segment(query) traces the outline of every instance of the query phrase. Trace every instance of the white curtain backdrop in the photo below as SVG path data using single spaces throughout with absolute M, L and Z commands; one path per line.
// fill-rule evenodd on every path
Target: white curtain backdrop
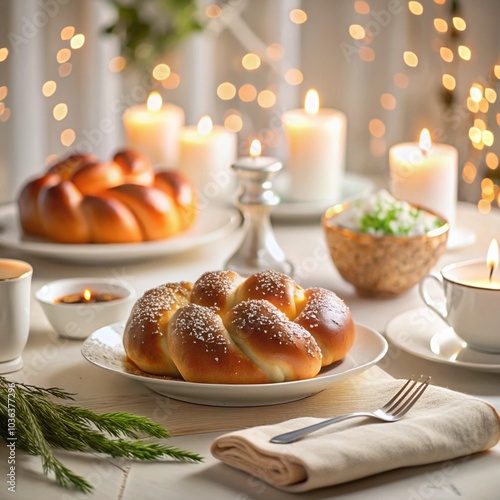
M 495 0 L 462 0 L 460 14 L 468 24 L 459 41 L 471 49 L 471 61 L 443 62 L 438 48 L 447 42 L 434 28 L 433 21 L 436 17 L 449 19 L 449 2 L 422 0 L 423 14 L 417 16 L 408 11 L 408 2 L 400 0 L 369 0 L 370 14 L 356 13 L 354 0 L 231 0 L 221 18 L 210 21 L 204 31 L 191 37 L 164 58 L 180 77 L 180 86 L 164 92 L 166 99 L 185 108 L 187 124 L 195 124 L 202 114 L 211 114 L 215 122 L 221 123 L 228 109 L 237 110 L 243 118 L 243 127 L 239 134 L 240 153 L 245 153 L 249 138 L 259 135 L 265 139 L 266 153 L 287 159 L 279 119 L 284 110 L 302 106 L 305 93 L 312 86 L 319 91 L 322 106 L 340 109 L 348 116 L 347 170 L 355 173 L 386 174 L 388 169 L 388 148 L 395 143 L 417 139 L 421 128 L 426 127 L 442 142 L 453 144 L 459 149 L 461 166 L 469 157 L 468 131 L 473 118 L 465 105 L 470 86 L 474 81 L 487 81 L 497 60 L 500 43 L 500 3 Z M 0 86 L 9 89 L 2 102 L 10 115 L 0 115 L 0 202 L 12 201 L 26 178 L 42 171 L 49 155 L 63 155 L 76 149 L 89 150 L 105 159 L 124 144 L 121 114 L 129 106 L 144 101 L 147 95 L 143 74 L 129 70 L 117 75 L 108 69 L 108 62 L 120 52 L 116 38 L 102 35 L 102 29 L 113 17 L 114 11 L 105 0 L 1 0 L 0 47 L 8 47 L 9 55 L 0 65 Z M 229 102 L 217 98 L 217 85 L 229 80 L 238 88 L 245 83 L 251 83 L 258 89 L 271 88 L 277 97 L 276 105 L 268 109 L 260 108 L 256 102 L 243 102 L 236 97 Z M 84 47 L 71 51 L 72 72 L 66 77 L 60 77 L 56 53 L 69 43 L 60 39 L 61 30 L 69 24 L 86 37 Z M 282 61 L 264 61 L 260 69 L 251 72 L 242 69 L 241 58 L 247 52 L 261 52 L 272 43 L 280 43 L 285 51 Z M 443 104 L 441 78 L 445 71 L 456 77 L 455 103 L 449 109 Z M 349 34 L 350 24 L 360 24 L 373 34 L 370 43 L 356 41 Z M 286 84 L 283 73 L 289 68 L 298 68 L 304 76 L 301 85 Z M 290 22 L 289 11 L 301 7 L 309 16 L 302 26 Z M 57 103 L 67 103 L 68 115 L 61 122 L 54 119 L 51 111 Z M 68 148 L 61 144 L 60 133 L 69 127 L 75 131 L 76 139 Z M 401 54 L 408 49 L 419 56 L 419 64 L 414 69 L 406 65 Z M 385 134 L 375 138 L 368 126 L 373 119 L 379 119 L 385 127 Z M 478 198 L 477 186 L 461 185 L 461 198 Z M 42 94 L 42 85 L 50 79 L 57 83 L 57 91 L 48 98 Z M 385 109 L 381 104 L 382 94 L 392 94 L 396 104 L 394 109 Z M 372 61 L 361 60 L 358 50 L 365 46 L 371 50 Z M 405 75 L 409 86 L 402 88 L 394 82 L 397 74 Z M 496 104 L 491 104 L 492 128 L 496 127 Z M 212 3 L 204 0 L 202 6 Z
M 29 177 L 43 171 L 46 160 L 51 155 L 66 155 L 69 149 L 60 143 L 60 135 L 63 130 L 70 128 L 76 132 L 76 140 L 69 150 L 91 151 L 100 156 L 109 155 L 120 142 L 122 133 L 115 102 L 120 96 L 122 85 L 120 76 L 110 73 L 107 67 L 108 61 L 119 52 L 118 40 L 101 36 L 100 32 L 114 14 L 105 2 L 89 0 L 2 0 L 2 14 L 0 18 L 0 47 L 6 47 L 9 51 L 7 59 L 0 63 L 0 86 L 7 86 L 8 92 L 4 102 L 10 113 L 8 120 L 0 123 L 0 202 L 13 200 L 23 182 Z M 59 77 L 59 64 L 55 56 L 60 49 L 69 47 L 69 42 L 61 40 L 60 31 L 68 25 L 75 26 L 76 32 L 85 34 L 85 44 L 81 49 L 71 51 L 72 72 L 66 77 Z M 58 121 L 53 118 L 53 107 L 61 102 L 67 104 L 68 114 L 64 120 Z M 51 97 L 45 97 L 42 93 L 42 85 L 48 81 L 56 81 L 57 89 Z M 103 120 L 111 120 L 112 126 L 103 130 Z

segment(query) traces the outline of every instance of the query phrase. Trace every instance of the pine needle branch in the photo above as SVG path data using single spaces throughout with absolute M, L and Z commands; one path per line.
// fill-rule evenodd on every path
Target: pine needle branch
M 169 431 L 156 422 L 146 417 L 120 412 L 98 414 L 82 407 L 57 403 L 52 399 L 73 400 L 73 395 L 61 389 L 55 388 L 46 389 L 27 384 L 10 382 L 0 375 L 0 438 L 9 441 L 8 421 L 12 418 L 14 408 L 15 421 L 16 447 L 29 454 L 41 457 L 44 474 L 54 473 L 57 482 L 64 487 L 72 487 L 83 492 L 92 492 L 92 485 L 83 478 L 75 474 L 61 463 L 52 452 L 56 449 L 84 452 L 92 451 L 105 454 L 115 458 L 147 460 L 156 460 L 168 457 L 178 461 L 189 462 L 198 462 L 203 459 L 198 454 L 154 442 L 148 442 L 137 438 L 141 436 L 159 438 L 170 438 Z

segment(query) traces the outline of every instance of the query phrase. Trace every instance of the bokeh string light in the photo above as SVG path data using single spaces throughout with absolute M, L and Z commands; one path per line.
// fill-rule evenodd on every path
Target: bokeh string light
M 457 90 L 464 87 L 458 83 L 459 65 L 473 60 L 474 55 L 466 40 L 467 20 L 462 16 L 459 0 L 433 0 L 433 2 L 412 1 L 404 2 L 411 23 L 433 23 L 429 27 L 435 34 L 429 40 L 429 52 L 434 52 L 440 63 L 441 98 L 445 106 L 457 104 L 466 108 L 471 118 L 467 134 L 470 150 L 462 168 L 461 177 L 464 183 L 472 185 L 476 183 L 481 186 L 479 209 L 483 212 L 489 211 L 494 204 L 500 206 L 499 158 L 493 149 L 497 130 L 500 125 L 500 112 L 495 112 L 497 100 L 497 86 L 500 79 L 500 65 L 495 65 L 488 77 L 482 81 L 472 82 L 464 103 Z M 235 74 L 218 82 L 214 94 L 226 107 L 223 117 L 224 126 L 233 133 L 252 128 L 251 117 L 244 110 L 257 106 L 275 116 L 278 112 L 278 84 L 266 75 L 273 72 L 281 82 L 292 87 L 302 84 L 304 76 L 300 68 L 288 64 L 285 47 L 273 40 L 262 41 L 243 19 L 244 2 L 239 3 L 218 1 L 206 7 L 202 13 L 204 27 L 212 33 L 218 34 L 225 30 L 230 31 L 240 43 L 242 48 Z M 411 79 L 422 66 L 421 62 L 430 54 L 410 46 L 401 46 L 401 63 L 379 95 L 379 107 L 369 119 L 366 126 L 370 135 L 370 153 L 376 157 L 385 157 L 388 147 L 386 136 L 389 131 L 390 113 L 397 109 L 401 94 L 411 87 Z M 72 115 L 70 106 L 58 97 L 58 91 L 65 85 L 62 80 L 71 76 L 76 59 L 75 52 L 85 47 L 85 34 L 79 32 L 75 26 L 65 26 L 60 33 L 60 43 L 56 50 L 57 74 L 44 82 L 41 91 L 57 124 L 60 142 L 65 148 L 73 145 L 77 139 L 77 133 L 67 125 L 67 118 Z M 368 29 L 372 13 L 369 1 L 357 0 L 353 2 L 353 20 L 346 27 L 346 33 L 351 38 L 360 62 L 369 64 L 377 61 L 376 36 Z M 176 89 L 181 83 L 181 78 L 172 66 L 161 60 L 150 69 L 151 82 L 159 89 Z M 0 122 L 6 122 L 11 114 L 8 104 L 8 87 L 0 85 Z M 290 9 L 287 22 L 301 26 L 309 20 L 305 9 Z M 112 73 L 124 72 L 128 66 L 128 60 L 122 55 L 108 61 L 108 70 Z M 263 144 L 276 144 L 279 134 L 267 129 Z M 6 47 L 0 47 L 0 64 L 4 64 L 10 54 Z M 231 24 L 226 21 L 225 8 L 231 11 Z
M 480 193 L 477 205 L 480 212 L 485 213 L 489 212 L 493 203 L 500 207 L 500 172 L 498 155 L 492 150 L 495 140 L 495 132 L 492 128 L 500 126 L 500 113 L 493 114 L 492 106 L 497 100 L 497 93 L 494 87 L 500 80 L 500 65 L 495 65 L 489 82 L 473 82 L 465 103 L 460 102 L 457 93 L 459 64 L 470 61 L 472 57 L 472 52 L 465 42 L 467 23 L 461 13 L 461 6 L 459 0 L 434 0 L 436 13 L 432 21 L 436 37 L 431 40 L 431 49 L 439 54 L 441 65 L 442 102 L 449 110 L 454 106 L 465 106 L 471 115 L 471 125 L 468 131 L 468 138 L 471 145 L 469 156 L 464 163 L 461 174 L 462 180 L 467 184 L 474 184 L 482 171 L 486 168 L 486 176 L 480 180 Z M 384 122 L 383 112 L 389 112 L 397 108 L 397 96 L 386 90 L 380 97 L 381 108 L 379 115 L 369 119 L 368 128 L 370 135 L 370 151 L 372 155 L 381 157 L 387 154 L 387 145 L 385 139 L 387 128 Z M 376 59 L 375 49 L 369 46 L 372 40 L 369 32 L 363 26 L 363 17 L 370 13 L 370 7 L 367 2 L 355 1 L 354 9 L 357 20 L 348 27 L 348 32 L 352 39 L 358 43 L 358 55 L 361 61 L 370 62 Z M 392 81 L 398 89 L 406 89 L 410 86 L 411 71 L 419 66 L 419 55 L 409 47 L 404 47 L 402 57 L 406 70 L 401 70 L 394 74 Z M 409 1 L 407 5 L 409 12 L 417 18 L 424 13 L 424 5 L 417 1 Z M 414 22 L 422 22 L 420 18 Z
M 44 82 L 41 89 L 42 95 L 48 100 L 48 104 L 52 111 L 53 119 L 61 124 L 59 131 L 59 140 L 61 145 L 65 147 L 69 147 L 73 145 L 77 137 L 75 130 L 65 125 L 65 122 L 71 111 L 67 102 L 58 102 L 57 94 L 59 89 L 65 85 L 53 79 L 49 79 Z M 73 63 L 69 62 L 73 59 L 73 52 L 82 48 L 85 44 L 85 35 L 81 33 L 77 33 L 74 26 L 69 25 L 62 28 L 60 32 L 60 39 L 63 46 L 57 48 L 55 58 L 58 64 L 57 71 L 59 79 L 64 79 L 70 76 L 73 70 Z M 58 156 L 54 153 L 50 153 L 45 159 L 45 164 L 47 165 L 53 162 Z
M 229 131 L 238 132 L 244 130 L 249 131 L 260 139 L 264 146 L 278 147 L 283 139 L 279 131 L 269 128 L 265 128 L 257 132 L 253 130 L 251 113 L 245 113 L 245 106 L 258 107 L 270 113 L 270 117 L 278 114 L 278 89 L 280 82 L 293 87 L 300 85 L 305 79 L 300 69 L 289 64 L 286 58 L 285 49 L 279 42 L 270 40 L 270 44 L 261 39 L 244 20 L 242 16 L 244 7 L 243 3 L 220 3 L 206 6 L 205 13 L 208 19 L 205 28 L 212 33 L 219 33 L 224 30 L 230 31 L 243 48 L 240 60 L 230 80 L 221 81 L 217 83 L 216 95 L 222 102 L 230 103 L 231 108 L 226 110 L 224 117 L 224 125 Z M 287 22 L 299 25 L 306 23 L 308 18 L 307 13 L 302 9 L 291 9 L 288 14 Z M 269 70 L 278 78 L 273 80 L 266 75 Z M 229 15 L 231 22 L 226 21 Z M 263 86 L 262 81 L 268 82 Z
M 5 101 L 8 95 L 8 85 L 0 85 L 0 122 L 4 123 L 8 121 L 11 114 L 10 109 L 7 105 Z M 0 47 L 0 64 L 7 64 L 4 62 L 8 59 L 9 53 L 8 47 Z
M 491 211 L 492 206 L 500 207 L 500 185 L 499 158 L 493 147 L 495 143 L 495 133 L 500 125 L 499 114 L 494 106 L 497 101 L 497 92 L 494 87 L 499 85 L 499 75 L 496 64 L 492 69 L 487 80 L 474 82 L 470 87 L 467 99 L 467 108 L 471 116 L 471 125 L 468 132 L 468 136 L 470 144 L 469 156 L 462 173 L 462 180 L 469 184 L 477 183 L 480 188 L 480 198 L 477 205 L 480 212 L 485 214 Z

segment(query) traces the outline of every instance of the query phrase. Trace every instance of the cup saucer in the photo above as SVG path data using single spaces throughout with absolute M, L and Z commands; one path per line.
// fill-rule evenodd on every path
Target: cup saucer
M 500 354 L 482 352 L 471 348 L 440 318 L 428 308 L 424 307 L 404 312 L 391 320 L 387 326 L 385 335 L 393 344 L 405 351 L 422 358 L 443 363 L 486 372 L 500 373 Z
M 22 358 L 20 356 L 16 358 L 15 359 L 4 362 L 0 362 L 0 374 L 5 374 L 10 373 L 21 370 L 24 366 Z

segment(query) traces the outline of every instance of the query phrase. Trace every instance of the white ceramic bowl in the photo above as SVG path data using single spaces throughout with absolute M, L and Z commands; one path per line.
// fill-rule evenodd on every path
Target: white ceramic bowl
M 127 319 L 134 303 L 135 291 L 128 285 L 115 279 L 99 278 L 69 278 L 50 282 L 41 287 L 36 293 L 35 297 L 42 307 L 49 322 L 61 337 L 77 339 L 85 339 L 96 330 L 104 326 Z M 57 302 L 63 296 L 82 293 L 85 288 L 101 293 L 108 293 L 122 298 L 103 302 L 70 304 Z

